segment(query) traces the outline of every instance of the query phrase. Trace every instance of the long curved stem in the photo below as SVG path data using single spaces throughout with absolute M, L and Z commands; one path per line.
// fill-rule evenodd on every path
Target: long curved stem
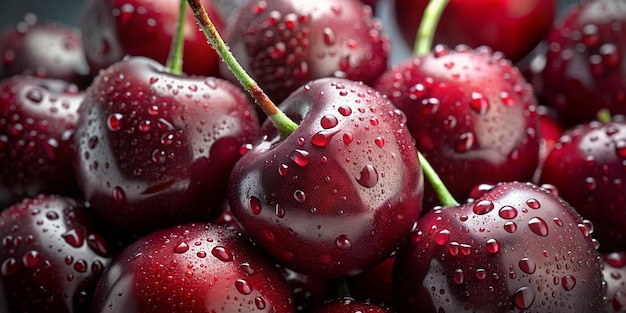
M 179 75 L 183 74 L 183 61 L 184 39 L 184 24 L 186 9 L 186 0 L 180 0 L 178 20 L 176 26 L 176 32 L 171 45 L 168 57 L 166 64 L 166 67 L 170 70 L 172 74 Z
M 219 34 L 207 13 L 200 0 L 187 0 L 196 18 L 197 22 L 210 43 L 242 85 L 247 92 L 252 96 L 274 125 L 279 131 L 284 138 L 289 135 L 299 126 L 290 119 L 281 111 L 277 107 L 259 86 L 246 72 L 243 68 L 237 61 Z
M 435 32 L 441 16 L 449 1 L 450 0 L 431 0 L 427 6 L 424 12 L 418 29 L 414 46 L 413 54 L 417 56 L 426 54 L 431 51 Z

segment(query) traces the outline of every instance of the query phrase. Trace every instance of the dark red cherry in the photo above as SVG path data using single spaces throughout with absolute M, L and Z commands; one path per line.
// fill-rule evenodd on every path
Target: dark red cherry
M 76 171 L 81 189 L 93 210 L 106 222 L 130 233 L 142 233 L 179 222 L 205 220 L 219 216 L 225 200 L 226 184 L 232 168 L 240 156 L 242 147 L 256 138 L 259 125 L 251 105 L 239 88 L 224 80 L 214 78 L 177 76 L 169 73 L 163 66 L 152 60 L 141 57 L 135 57 L 118 62 L 101 73 L 87 90 L 80 112 L 81 119 L 76 132 Z
M 124 250 L 104 273 L 98 284 L 94 297 L 94 312 L 211 312 L 269 312 L 284 313 L 295 312 L 293 301 L 289 287 L 273 263 L 250 243 L 248 238 L 235 231 L 210 224 L 200 224 L 195 223 L 175 226 L 158 230 L 141 238 Z
M 394 268 L 394 288 L 397 311 L 405 312 L 605 312 L 605 308 L 601 258 L 591 237 L 592 227 L 565 201 L 549 191 L 531 183 L 501 183 L 474 201 L 463 205 L 446 207 L 426 213 L 419 223 L 409 243 L 398 251 Z
M 419 217 L 421 209 L 423 181 L 413 140 L 403 123 L 405 118 L 386 98 L 364 84 L 344 79 L 326 78 L 313 81 L 299 89 L 281 104 L 280 108 L 301 126 L 283 140 L 269 121 L 262 128 L 262 140 L 239 160 L 232 173 L 229 183 L 229 201 L 233 214 L 254 241 L 284 266 L 304 274 L 331 278 L 358 274 L 387 258 L 406 237 Z
M 240 9 L 225 38 L 232 52 L 242 66 L 257 82 L 273 101 L 280 103 L 292 92 L 312 79 L 327 77 L 336 77 L 372 83 L 387 69 L 389 48 L 389 40 L 382 30 L 382 24 L 372 16 L 372 10 L 357 0 L 336 1 L 332 0 L 319 0 L 306 2 L 290 0 L 253 0 Z M 222 62 L 221 67 L 222 75 L 234 81 L 235 78 Z
M 358 301 L 350 297 L 344 297 L 332 300 L 331 300 L 321 305 L 313 310 L 312 313 L 392 313 L 391 309 L 364 301 Z
M 63 81 L 25 76 L 15 76 L 0 81 L 0 206 L 6 206 L 21 200 L 25 197 L 31 197 L 41 193 L 74 196 L 79 194 L 72 168 L 73 153 L 71 139 L 78 122 L 78 109 L 84 95 L 77 86 Z
M 626 253 L 622 251 L 618 251 L 614 252 L 602 253 L 603 269 L 603 277 L 606 284 L 606 296 L 607 312 L 612 313 L 623 312 L 626 308 Z
M 8 308 L 2 312 L 91 312 L 91 304 L 96 284 L 102 273 L 112 260 L 112 253 L 107 242 L 98 230 L 94 221 L 86 213 L 84 205 L 69 198 L 54 196 L 40 196 L 26 199 L 9 207 L 0 216 L 0 292 L 0 308 Z
M 135 56 L 144 56 L 155 60 L 162 64 L 166 64 L 171 44 L 175 34 L 180 4 L 180 0 L 87 0 L 83 5 L 79 25 L 82 32 L 86 55 L 91 71 L 94 75 L 128 55 Z M 198 29 L 195 18 L 188 8 L 184 22 L 184 55 L 183 72 L 192 75 L 214 76 L 218 75 L 218 66 L 219 58 L 213 49 L 208 45 L 204 36 Z M 203 0 L 203 4 L 210 15 L 214 23 L 219 30 L 223 30 L 222 20 L 210 0 Z

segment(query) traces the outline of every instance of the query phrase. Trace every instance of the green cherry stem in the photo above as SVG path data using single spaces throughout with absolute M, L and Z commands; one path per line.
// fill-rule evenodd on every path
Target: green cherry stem
M 273 124 L 279 131 L 284 138 L 290 135 L 298 126 L 281 111 L 279 109 L 259 86 L 246 72 L 243 68 L 237 61 L 224 42 L 207 13 L 200 0 L 187 0 L 190 7 L 196 18 L 197 22 L 207 38 L 208 41 L 213 47 L 249 94 L 253 97 L 259 106 L 265 113 Z
M 601 122 L 605 124 L 610 123 L 612 120 L 612 116 L 609 110 L 607 109 L 602 109 L 598 111 L 597 115 L 597 119 Z
M 418 152 L 418 156 L 420 164 L 424 173 L 424 175 L 431 185 L 437 195 L 439 200 L 443 206 L 454 206 L 460 203 L 454 198 L 436 172 L 421 152 Z
M 414 45 L 413 53 L 415 56 L 424 55 L 431 51 L 435 32 L 441 16 L 441 15 L 450 0 L 431 0 L 424 11 L 417 33 Z
M 184 24 L 186 8 L 186 0 L 180 0 L 179 10 L 179 14 L 176 26 L 176 32 L 171 45 L 168 57 L 166 64 L 166 67 L 170 70 L 172 74 L 178 75 L 182 75 L 184 40 Z

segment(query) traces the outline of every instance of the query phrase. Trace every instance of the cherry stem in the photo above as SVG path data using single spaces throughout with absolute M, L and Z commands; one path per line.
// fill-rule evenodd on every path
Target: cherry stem
M 335 282 L 335 287 L 337 294 L 338 298 L 348 297 L 351 295 L 347 281 L 345 278 L 340 278 L 342 279 L 337 279 Z
M 166 66 L 171 72 L 173 74 L 177 75 L 181 75 L 183 72 L 182 68 L 183 64 L 184 36 L 184 24 L 186 9 L 186 0 L 180 0 L 179 10 L 179 14 L 176 26 L 176 33 L 172 41 L 167 61 Z
M 417 33 L 414 45 L 413 54 L 416 56 L 424 55 L 430 52 L 432 48 L 434 36 L 442 13 L 450 0 L 431 0 L 424 11 Z
M 245 89 L 253 98 L 262 110 L 264 111 L 268 118 L 279 131 L 283 137 L 287 137 L 299 126 L 286 116 L 271 100 L 252 77 L 249 76 L 243 68 L 237 61 L 226 45 L 212 22 L 200 0 L 187 0 L 190 7 L 196 18 L 198 24 L 204 33 L 208 41 L 220 56 Z
M 454 198 L 445 185 L 439 176 L 421 152 L 418 152 L 419 161 L 425 176 L 433 188 L 440 202 L 444 206 L 455 206 L 460 203 Z
M 599 121 L 605 124 L 610 123 L 612 120 L 612 116 L 609 110 L 607 109 L 602 109 L 597 112 L 597 117 Z

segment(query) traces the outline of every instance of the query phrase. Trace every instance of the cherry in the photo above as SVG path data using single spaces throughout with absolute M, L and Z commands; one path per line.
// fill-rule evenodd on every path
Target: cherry
M 540 178 L 540 183 L 553 185 L 558 191 L 560 196 L 574 207 L 580 214 L 594 223 L 595 227 L 594 236 L 600 241 L 602 251 L 626 248 L 626 212 L 622 209 L 626 203 L 626 195 L 624 191 L 626 179 L 626 120 L 624 116 L 617 115 L 604 122 L 596 120 L 573 127 L 566 131 L 546 158 Z
M 613 114 L 626 114 L 626 73 L 625 69 L 626 33 L 622 29 L 626 28 L 626 4 L 619 0 L 604 0 L 600 1 L 584 1 L 579 5 L 570 7 L 565 17 L 556 24 L 550 32 L 547 39 L 548 49 L 545 56 L 542 79 L 543 86 L 536 89 L 541 90 L 545 104 L 556 108 L 565 124 L 572 126 L 592 120 L 600 109 L 607 109 Z
M 90 312 L 91 303 L 96 284 L 103 271 L 111 262 L 112 252 L 104 238 L 98 230 L 90 216 L 86 215 L 86 210 L 83 204 L 66 197 L 39 195 L 22 201 L 11 206 L 0 214 L 0 235 L 2 242 L 0 248 L 0 302 L 0 307 L 8 308 L 2 312 Z
M 0 66 L 0 79 L 4 79 L 14 75 L 21 74 L 63 80 L 75 84 L 81 88 L 85 88 L 91 81 L 90 71 L 86 60 L 80 31 L 76 27 L 55 22 L 42 22 L 38 23 L 35 15 L 27 14 L 24 21 L 20 22 L 14 27 L 4 29 L 0 34 L 0 55 L 2 59 Z
M 84 95 L 77 86 L 60 80 L 39 78 L 26 76 L 13 76 L 0 81 L 0 206 L 4 207 L 19 201 L 26 197 L 32 197 L 40 193 L 59 194 L 74 196 L 79 194 L 72 168 L 73 152 L 71 148 L 73 134 L 78 120 L 78 109 Z
M 325 303 L 318 307 L 313 310 L 312 313 L 388 313 L 393 312 L 388 308 L 384 307 L 374 304 L 368 302 L 358 301 L 350 297 L 342 297 Z
M 255 0 L 240 9 L 225 38 L 238 61 L 260 85 L 273 101 L 280 102 L 296 89 L 313 79 L 332 76 L 371 83 L 387 68 L 389 48 L 389 41 L 386 35 L 382 33 L 382 24 L 372 16 L 372 9 L 356 0 L 350 0 L 338 2 L 333 0 L 320 0 L 306 3 L 292 0 Z M 221 74 L 233 80 L 225 64 L 221 63 Z
M 469 192 L 476 184 L 518 180 L 530 180 L 538 165 L 540 141 L 537 112 L 537 101 L 530 86 L 509 60 L 485 47 L 473 49 L 461 45 L 452 50 L 439 44 L 429 53 L 417 55 L 386 72 L 375 84 L 375 88 L 388 96 L 398 109 L 402 110 L 407 116 L 407 126 L 415 139 L 417 148 L 431 163 L 456 198 L 467 198 Z M 436 195 L 427 184 L 425 192 L 425 204 L 430 207 L 437 204 Z
M 280 108 L 301 125 L 286 138 L 282 138 L 270 122 L 266 122 L 260 131 L 264 139 L 241 158 L 233 170 L 229 184 L 229 200 L 233 214 L 256 243 L 287 267 L 302 273 L 327 277 L 340 277 L 357 274 L 385 259 L 406 236 L 416 222 L 420 213 L 423 183 L 413 141 L 403 123 L 404 115 L 395 110 L 391 103 L 362 83 L 336 78 L 324 78 L 312 82 L 299 89 L 281 104 Z
M 456 0 L 450 0 L 442 16 L 435 35 L 435 43 L 453 46 L 460 44 L 466 44 L 473 48 L 481 46 L 489 46 L 492 50 L 502 52 L 509 59 L 515 62 L 520 60 L 529 53 L 544 37 L 552 25 L 556 12 L 556 0 L 520 0 L 510 1 L 476 0 L 472 1 Z M 393 13 L 403 38 L 410 46 L 414 43 L 417 31 L 421 21 L 421 16 L 430 0 L 396 0 L 393 4 L 394 8 Z
M 390 256 L 382 262 L 370 269 L 356 276 L 347 279 L 350 295 L 357 299 L 366 299 L 373 303 L 388 306 L 393 304 L 393 282 L 392 278 L 393 266 L 395 262 L 395 256 Z
M 226 192 L 226 182 L 244 144 L 252 142 L 258 133 L 258 122 L 250 104 L 239 88 L 224 80 L 214 78 L 177 76 L 156 62 L 142 57 L 132 57 L 116 63 L 101 73 L 87 90 L 84 101 L 79 112 L 81 117 L 75 134 L 76 150 L 76 172 L 81 190 L 93 209 L 103 220 L 120 229 L 132 233 L 142 233 L 169 225 L 198 220 L 206 220 L 219 215 Z
M 363 83 L 340 78 L 323 78 L 314 80 L 296 90 L 277 108 L 259 86 L 242 68 L 224 43 L 198 0 L 188 0 L 200 26 L 209 41 L 244 87 L 255 99 L 268 118 L 261 129 L 261 139 L 237 163 L 231 174 L 228 189 L 228 199 L 233 214 L 257 245 L 284 266 L 300 273 L 330 278 L 339 278 L 357 274 L 385 259 L 404 240 L 419 218 L 423 193 L 423 181 L 414 141 L 404 124 L 404 116 L 384 97 Z
M 318 307 L 328 299 L 332 298 L 334 294 L 333 283 L 329 280 L 318 276 L 306 275 L 291 270 L 282 266 L 277 266 L 288 284 L 291 288 L 297 312 L 311 312 L 313 308 Z
M 609 313 L 623 312 L 626 307 L 626 253 L 623 251 L 619 251 L 615 252 L 602 253 L 603 269 L 603 277 L 606 284 L 606 302 Z
M 80 20 L 80 26 L 83 36 L 87 61 L 94 75 L 121 59 L 127 55 L 148 57 L 164 64 L 168 58 L 170 45 L 175 36 L 179 10 L 179 0 L 89 0 L 84 3 Z M 216 76 L 218 72 L 218 66 L 219 58 L 206 42 L 202 33 L 198 31 L 192 14 L 188 14 L 183 24 L 185 29 L 184 42 L 185 47 L 183 72 L 190 75 Z M 221 20 L 217 15 L 215 9 L 210 0 L 205 0 L 204 4 L 215 18 L 215 22 L 218 28 L 223 29 Z
M 192 223 L 161 229 L 144 236 L 123 251 L 103 274 L 95 291 L 93 312 L 261 312 L 295 312 L 293 301 L 288 285 L 273 264 L 251 244 L 247 238 L 232 230 L 206 223 Z
M 584 221 L 572 207 L 550 191 L 530 183 L 512 182 L 499 184 L 474 201 L 461 205 L 452 205 L 428 212 L 422 217 L 408 244 L 399 249 L 394 266 L 394 288 L 396 300 L 396 309 L 402 312 L 458 312 L 462 311 L 489 312 L 604 312 L 605 308 L 602 278 L 602 262 L 590 234 L 593 229 L 588 221 Z

